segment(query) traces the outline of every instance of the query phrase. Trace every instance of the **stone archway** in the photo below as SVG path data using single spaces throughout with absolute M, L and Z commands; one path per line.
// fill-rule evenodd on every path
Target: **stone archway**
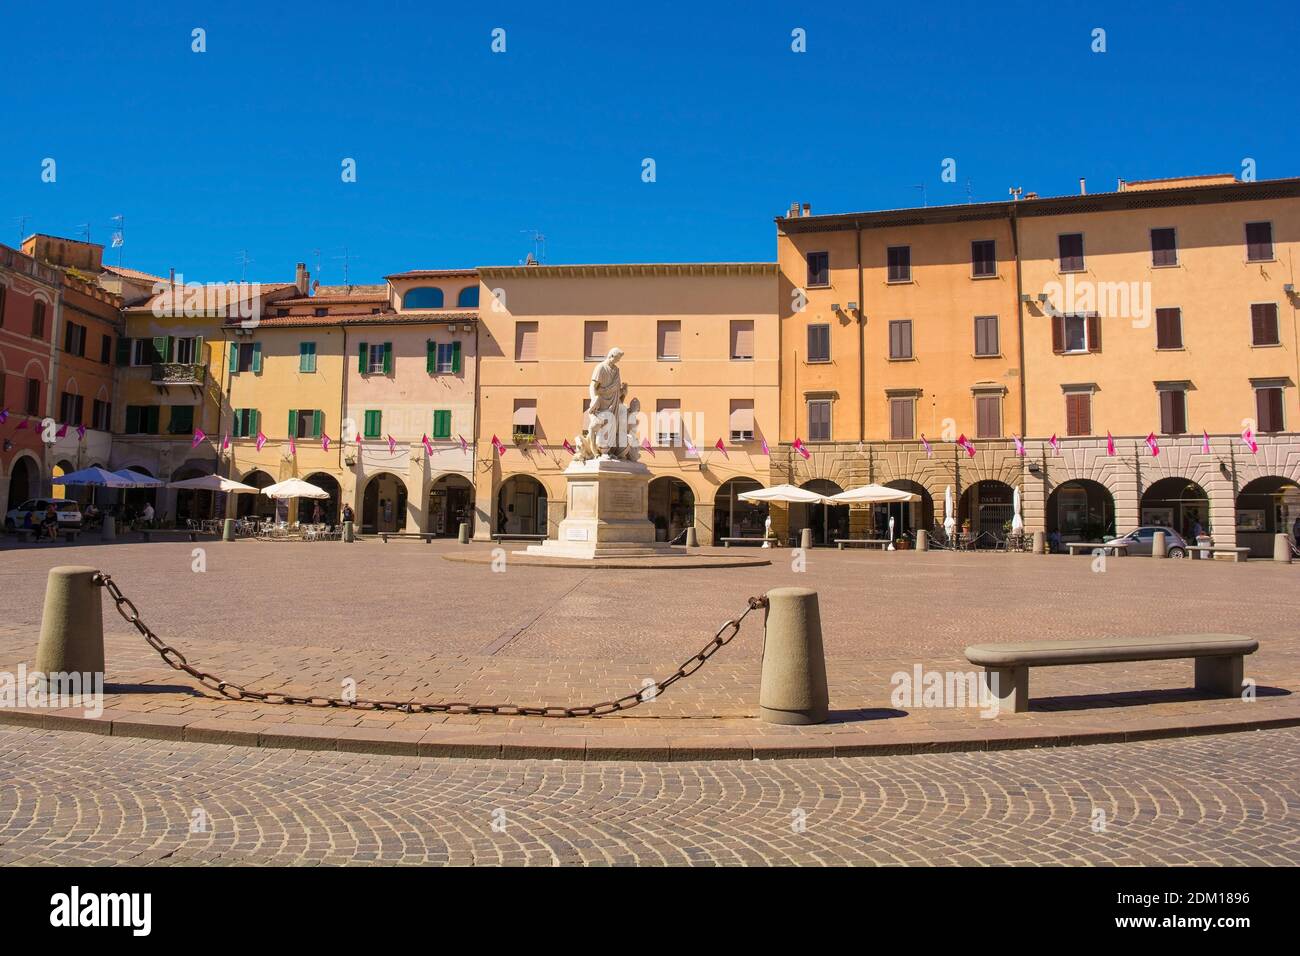
M 371 476 L 367 481 L 363 492 L 360 529 L 363 533 L 400 532 L 406 530 L 407 506 L 407 489 L 402 479 L 396 475 L 388 472 L 380 472 Z
M 1079 541 L 1102 541 L 1116 534 L 1115 503 L 1110 490 L 1100 482 L 1090 479 L 1072 479 L 1057 485 L 1048 497 L 1045 522 L 1048 536 L 1058 533 L 1060 542 Z
M 889 517 L 895 518 L 895 536 L 915 540 L 916 531 L 924 529 L 928 532 L 932 530 L 934 525 L 934 500 L 928 489 L 917 481 L 902 479 L 885 482 L 885 487 L 896 489 L 918 495 L 922 500 L 914 503 L 908 502 L 883 505 L 875 505 L 874 526 L 881 536 L 887 535 Z
M 460 523 L 468 523 L 471 538 L 474 530 L 474 487 L 468 479 L 458 474 L 443 474 L 430 485 L 428 503 L 426 532 L 443 537 L 457 537 Z
M 340 485 L 335 477 L 325 472 L 315 472 L 306 476 L 305 481 L 330 494 L 328 499 L 299 499 L 298 504 L 298 518 L 299 522 L 321 523 L 336 527 L 340 523 L 341 492 Z M 321 508 L 319 521 L 315 520 L 316 508 L 317 504 Z
M 1141 525 L 1170 527 L 1186 539 L 1194 539 L 1197 526 L 1211 535 L 1209 499 L 1207 494 L 1199 483 L 1183 477 L 1166 477 L 1152 483 L 1141 496 L 1139 512 Z
M 769 513 L 767 502 L 751 502 L 742 500 L 739 495 L 746 492 L 757 490 L 763 486 L 755 479 L 743 477 L 730 478 L 718 487 L 714 495 L 713 508 L 714 519 L 713 542 L 718 545 L 724 537 L 763 537 L 765 529 L 764 523 Z
M 11 460 L 8 505 L 8 509 L 17 508 L 33 497 L 39 496 L 41 488 L 40 473 L 33 459 L 27 455 L 21 454 Z M 10 525 L 6 519 L 6 528 Z
M 1252 480 L 1242 487 L 1235 502 L 1237 546 L 1249 547 L 1251 557 L 1271 557 L 1273 553 L 1274 536 L 1279 533 L 1287 534 L 1293 542 L 1300 542 L 1300 488 L 1300 484 L 1292 479 L 1279 476 L 1264 476 Z
M 791 529 L 810 528 L 813 544 L 819 546 L 829 546 L 837 539 L 850 538 L 850 509 L 847 505 L 821 503 L 812 505 L 791 504 Z M 826 496 L 838 494 L 844 490 L 838 483 L 827 479 L 814 479 L 801 484 L 801 488 Z
M 515 474 L 504 480 L 497 493 L 497 503 L 493 533 L 543 535 L 548 534 L 548 494 L 544 485 L 535 477 L 523 474 Z
M 648 517 L 655 526 L 656 541 L 671 542 L 684 535 L 686 528 L 693 526 L 695 521 L 695 497 L 693 491 L 685 481 L 674 476 L 660 476 L 650 481 L 648 491 Z
M 275 501 L 260 493 L 260 490 L 276 483 L 275 479 L 268 473 L 256 468 L 239 480 L 243 483 L 259 489 L 259 494 L 244 493 L 236 496 L 236 516 L 242 518 L 254 517 L 265 518 L 273 518 L 276 513 Z
M 976 547 L 992 547 L 1007 534 L 1013 514 L 1013 503 L 1014 489 L 1009 483 L 996 479 L 983 479 L 972 484 L 965 489 L 958 504 L 958 530 L 964 532 L 968 521 L 971 539 Z
M 209 490 L 175 489 L 175 516 L 178 527 L 186 520 L 198 521 L 215 515 L 215 493 Z M 173 482 L 202 477 L 213 473 L 213 463 L 186 462 L 174 471 L 171 478 Z

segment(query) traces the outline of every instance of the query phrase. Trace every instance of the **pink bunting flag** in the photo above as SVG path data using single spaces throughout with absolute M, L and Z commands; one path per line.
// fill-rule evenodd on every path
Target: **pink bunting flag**
M 506 448 L 497 435 L 493 434 L 491 441 L 492 446 L 498 456 L 503 456 Z
M 359 450 L 363 448 L 363 434 L 359 431 L 355 433 L 355 440 Z
M 720 437 L 715 444 L 714 448 L 723 453 L 725 459 L 729 460 L 729 456 L 724 445 L 722 438 Z
M 1246 427 L 1242 433 L 1242 438 L 1243 442 L 1250 450 L 1252 454 L 1257 454 L 1259 446 L 1254 437 L 1253 431 L 1250 427 Z
M 231 444 L 230 439 L 228 431 L 224 436 L 221 448 L 222 451 L 226 451 L 229 450 Z
M 1060 455 L 1060 442 L 1058 437 L 1054 432 L 1049 441 L 1049 445 L 1052 447 L 1054 454 Z
M 458 433 L 458 437 L 461 450 L 463 454 L 468 448 L 468 444 L 464 438 Z
M 196 428 L 193 434 L 192 441 L 192 449 L 195 448 L 205 440 L 207 436 L 201 429 Z
M 434 449 L 426 433 L 422 435 L 422 443 L 428 456 L 432 456 L 434 453 Z
M 1206 454 L 1211 454 L 1210 442 L 1208 436 L 1208 432 L 1203 429 L 1203 433 L 1202 452 Z
M 576 450 L 569 441 L 568 439 L 564 439 L 563 446 L 564 450 L 571 454 L 575 454 Z
M 331 442 L 331 438 L 326 433 L 322 433 L 322 448 L 324 452 L 328 452 L 330 447 Z
M 1114 456 L 1116 453 L 1115 441 L 1112 434 L 1108 431 L 1107 436 L 1107 449 L 1108 455 Z
M 259 430 L 256 436 L 255 443 L 256 450 L 260 452 L 268 439 L 259 429 Z
M 390 454 L 394 454 L 396 451 L 397 442 L 390 434 L 387 436 L 388 442 L 388 446 Z
M 1013 438 L 1017 456 L 1022 458 L 1026 456 L 1026 449 L 1023 440 L 1018 436 L 1013 434 Z
M 291 435 L 289 437 L 289 445 L 291 456 L 296 457 L 296 445 L 295 436 Z
M 963 433 L 958 438 L 956 443 L 966 451 L 969 457 L 975 457 L 976 451 L 973 444 Z
M 766 456 L 770 456 L 770 449 L 764 437 L 761 441 L 761 450 L 762 454 Z
M 641 444 L 641 448 L 642 448 L 650 453 L 651 457 L 655 457 L 655 452 L 653 447 L 647 437 L 643 437 Z
M 684 444 L 686 451 L 688 457 L 698 457 L 699 452 L 688 437 L 684 437 Z
M 928 459 L 929 458 L 933 457 L 933 449 L 931 444 L 923 432 L 920 437 L 921 443 Z
M 539 437 L 535 435 L 533 441 L 533 442 L 542 453 L 549 453 L 549 448 Z
M 17 426 L 15 430 L 23 430 L 29 428 L 29 419 L 25 418 L 22 423 Z
M 791 447 L 797 452 L 806 460 L 810 459 L 810 453 L 806 448 L 800 437 L 796 437 Z
M 84 424 L 79 424 L 77 427 L 78 438 L 84 440 L 86 431 Z
M 68 429 L 67 424 L 62 424 L 56 432 L 55 435 L 56 438 L 61 438 L 66 437 Z
M 0 408 L 0 424 L 6 423 L 9 416 L 9 412 L 7 408 Z
M 1153 432 L 1146 437 L 1146 442 L 1151 452 L 1152 457 L 1156 457 L 1159 455 L 1160 451 L 1156 437 Z

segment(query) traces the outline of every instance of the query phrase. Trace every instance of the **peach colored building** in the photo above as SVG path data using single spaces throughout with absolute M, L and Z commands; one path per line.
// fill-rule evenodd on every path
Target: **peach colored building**
M 679 538 L 693 524 L 703 545 L 723 536 L 761 535 L 763 511 L 739 500 L 739 493 L 769 483 L 769 458 L 763 447 L 777 442 L 779 381 L 776 266 L 768 263 L 705 263 L 693 264 L 481 267 L 479 414 L 476 472 L 479 539 L 495 533 L 553 535 L 566 510 L 563 473 L 572 456 L 563 446 L 580 432 L 592 371 L 613 346 L 624 350 L 620 373 L 641 410 L 642 460 L 652 471 L 648 511 L 662 541 Z

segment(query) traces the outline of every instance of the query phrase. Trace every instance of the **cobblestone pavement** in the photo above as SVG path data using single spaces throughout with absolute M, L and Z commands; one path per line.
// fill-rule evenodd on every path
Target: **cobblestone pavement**
M 1300 729 L 1077 748 L 899 757 L 672 764 L 428 759 L 250 749 L 0 728 L 0 864 L 341 864 L 345 863 L 591 865 L 860 864 L 1300 865 Z

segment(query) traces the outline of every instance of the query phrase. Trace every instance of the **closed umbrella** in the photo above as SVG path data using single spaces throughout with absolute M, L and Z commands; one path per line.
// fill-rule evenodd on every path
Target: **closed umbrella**
M 1024 524 L 1021 514 L 1021 493 L 1018 486 L 1013 491 L 1013 506 L 1012 531 L 1018 533 L 1023 532 Z
M 953 514 L 953 494 L 951 484 L 945 488 L 944 505 L 945 518 L 943 523 L 946 534 L 950 541 L 953 536 L 956 523 Z

